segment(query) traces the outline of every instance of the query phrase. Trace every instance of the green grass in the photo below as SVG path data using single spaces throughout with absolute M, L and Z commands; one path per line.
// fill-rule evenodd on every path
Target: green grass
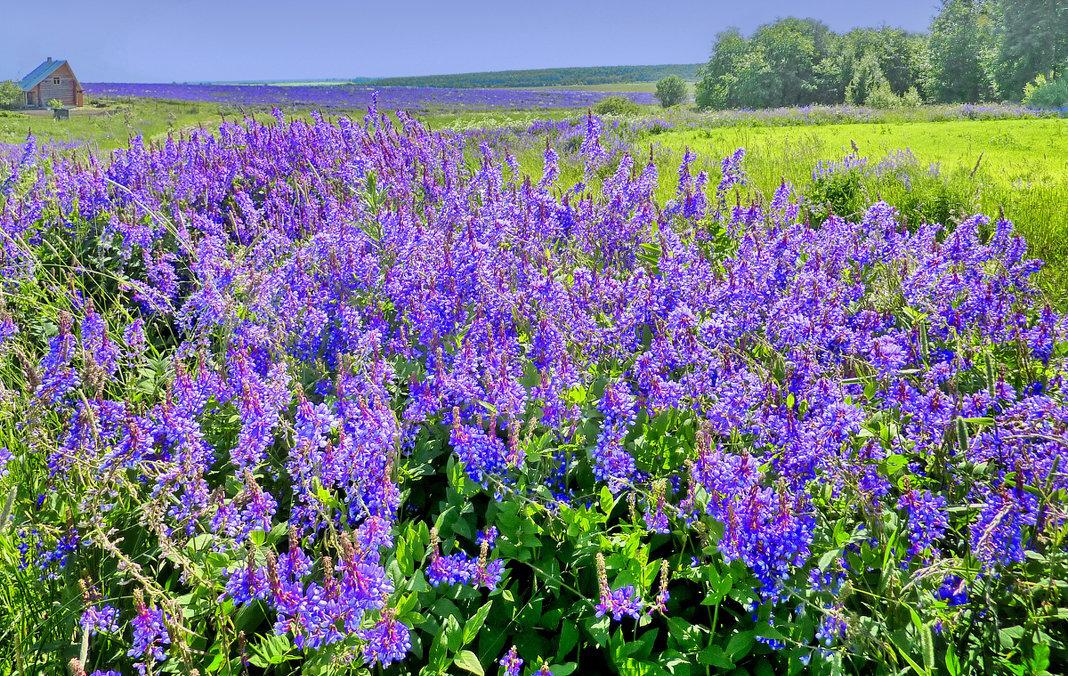
M 1047 261 L 1047 268 L 1039 275 L 1040 282 L 1058 306 L 1068 305 L 1068 119 L 1034 119 L 1030 120 L 968 120 L 882 124 L 843 124 L 797 127 L 729 127 L 665 132 L 639 141 L 639 153 L 646 154 L 653 145 L 660 170 L 660 197 L 667 199 L 675 192 L 675 168 L 687 146 L 698 154 L 698 165 L 718 177 L 718 160 L 740 146 L 747 149 L 746 167 L 754 187 L 769 196 L 784 178 L 802 190 L 811 182 L 812 169 L 817 160 L 835 160 L 847 155 L 854 141 L 862 154 L 875 163 L 891 152 L 909 148 L 923 169 L 934 163 L 949 192 L 964 196 L 970 208 L 995 216 L 1001 208 L 1027 239 L 1032 254 Z M 894 188 L 872 187 L 871 199 L 902 197 L 877 192 Z
M 213 127 L 225 120 L 239 120 L 247 114 L 247 109 L 238 110 L 225 104 L 139 99 L 124 99 L 120 101 L 104 100 L 100 108 L 89 106 L 74 111 L 70 120 L 53 120 L 49 112 L 0 111 L 0 144 L 22 144 L 31 132 L 39 142 L 77 143 L 95 151 L 108 151 L 125 146 L 131 136 L 138 134 L 149 140 L 157 140 L 172 132 L 176 133 L 198 126 Z M 576 110 L 553 109 L 545 110 L 432 111 L 423 113 L 418 116 L 434 129 L 472 129 L 516 125 L 528 125 L 537 119 L 561 119 L 579 114 Z M 362 118 L 363 110 L 353 110 L 346 113 L 354 118 Z M 295 116 L 307 115 L 306 110 L 292 110 L 288 113 Z M 269 111 L 265 109 L 256 115 L 267 115 Z
M 171 131 L 177 131 L 200 125 L 217 125 L 225 119 L 239 119 L 239 114 L 219 104 L 140 99 L 118 102 L 104 102 L 104 107 L 98 108 L 91 106 L 75 110 L 69 120 L 53 120 L 48 112 L 0 111 L 0 143 L 22 144 L 28 133 L 32 133 L 40 142 L 81 143 L 94 150 L 109 150 L 124 146 L 132 135 L 140 134 L 148 139 L 164 136 Z
M 569 85 L 542 87 L 549 89 L 558 89 L 582 91 L 608 92 L 631 93 L 655 93 L 656 87 L 656 81 L 647 81 L 645 82 L 635 82 L 581 85 Z

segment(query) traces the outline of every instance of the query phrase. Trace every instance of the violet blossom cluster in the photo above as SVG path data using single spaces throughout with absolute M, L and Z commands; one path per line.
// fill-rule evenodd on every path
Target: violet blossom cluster
M 365 662 L 386 665 L 406 658 L 412 630 L 391 609 L 403 581 L 390 566 L 401 521 L 436 517 L 402 511 L 406 465 L 422 435 L 432 436 L 492 498 L 542 487 L 567 506 L 579 474 L 614 493 L 644 490 L 648 530 L 664 536 L 702 522 L 719 527 L 714 551 L 752 572 L 758 603 L 776 606 L 789 597 L 828 538 L 820 500 L 844 507 L 856 524 L 902 509 L 910 556 L 918 560 L 965 548 L 990 571 L 1011 568 L 1066 514 L 1035 493 L 1066 488 L 1064 317 L 1042 305 L 1030 279 L 1039 268 L 1008 221 L 975 216 L 954 227 L 901 223 L 890 205 L 876 202 L 857 223 L 833 216 L 817 227 L 800 219 L 793 191 L 784 185 L 771 203 L 744 200 L 744 150 L 723 160 L 716 196 L 739 191 L 734 210 L 707 213 L 708 174 L 691 174 L 692 154 L 684 157 L 677 200 L 666 210 L 656 205 L 657 167 L 604 151 L 601 121 L 590 115 L 580 151 L 590 185 L 558 186 L 556 150 L 545 149 L 548 179 L 535 183 L 517 173 L 515 159 L 399 114 L 395 123 L 372 108 L 365 120 L 243 121 L 150 144 L 138 139 L 106 161 L 56 157 L 47 170 L 27 164 L 0 209 L 5 290 L 33 277 L 51 238 L 70 237 L 69 222 L 96 247 L 123 300 L 114 308 L 53 288 L 66 306 L 40 341 L 20 314 L 0 315 L 0 360 L 25 347 L 27 441 L 12 451 L 42 454 L 56 500 L 82 479 L 96 486 L 90 500 L 40 512 L 42 558 L 50 572 L 102 543 L 99 536 L 120 491 L 150 511 L 152 539 L 177 550 L 202 535 L 229 562 L 215 592 L 238 606 L 262 602 L 275 630 L 309 652 L 353 638 Z M 444 555 L 435 534 L 422 572 L 434 587 L 461 584 L 492 592 L 509 569 L 488 530 L 475 557 L 459 546 Z M 178 618 L 140 600 L 130 615 L 131 656 L 143 668 L 166 659 Z M 602 567 L 595 613 L 620 620 L 668 603 L 666 577 L 659 591 L 609 583 Z M 686 460 L 668 468 L 646 432 L 666 414 L 693 420 L 696 443 L 680 435 L 669 451 Z M 1028 366 L 1017 379 L 985 362 L 1009 349 Z M 834 612 L 819 629 L 821 642 L 840 639 L 846 627 Z M 719 250 L 709 240 L 709 218 L 720 219 L 731 244 Z M 918 479 L 904 490 L 888 468 L 898 457 Z M 86 625 L 110 631 L 116 620 L 100 607 Z M 969 539 L 949 547 L 951 517 Z M 552 442 L 549 452 L 529 445 L 534 429 Z M 275 529 L 291 534 L 285 544 L 263 544 Z M 959 471 L 965 466 L 986 468 L 978 480 Z M 146 342 L 166 367 L 155 371 Z

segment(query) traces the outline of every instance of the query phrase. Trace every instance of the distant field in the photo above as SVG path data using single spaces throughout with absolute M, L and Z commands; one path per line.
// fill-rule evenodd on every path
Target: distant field
M 576 86 L 589 90 L 589 85 L 644 83 L 653 82 L 669 75 L 678 75 L 688 80 L 695 80 L 700 64 L 666 64 L 655 65 L 559 68 L 482 72 L 427 76 L 384 78 L 373 81 L 373 85 L 392 86 L 475 88 L 483 87 L 522 88 L 554 87 L 558 88 Z M 628 91 L 647 91 L 642 88 Z M 616 89 L 599 91 L 621 91 Z
M 585 91 L 610 92 L 632 92 L 655 93 L 656 87 L 656 81 L 641 82 L 608 83 L 598 84 L 553 86 L 549 88 Z

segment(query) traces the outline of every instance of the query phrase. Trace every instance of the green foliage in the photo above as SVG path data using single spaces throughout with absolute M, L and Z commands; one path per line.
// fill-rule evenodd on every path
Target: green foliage
M 904 103 L 902 98 L 893 92 L 888 82 L 885 80 L 876 84 L 874 88 L 870 90 L 865 101 L 865 105 L 878 109 L 894 109 L 902 107 Z
M 11 80 L 5 80 L 0 83 L 0 110 L 13 110 L 17 108 L 21 108 L 23 103 L 26 101 L 26 96 L 18 86 L 18 83 Z
M 878 60 L 873 53 L 865 53 L 854 68 L 854 75 L 845 92 L 845 101 L 850 104 L 857 105 L 867 104 L 878 108 L 895 106 L 882 106 L 876 105 L 869 100 L 873 92 L 882 89 L 893 95 L 892 89 L 879 64 Z
M 1054 80 L 1041 74 L 1025 87 L 1023 103 L 1036 108 L 1068 110 L 1068 74 Z
M 662 107 L 668 108 L 679 104 L 685 102 L 688 96 L 688 86 L 685 80 L 676 75 L 671 75 L 656 82 L 656 96 Z
M 912 87 L 938 102 L 982 102 L 1004 97 L 1019 101 L 1026 84 L 1039 73 L 1052 73 L 1055 79 L 1068 68 L 1068 4 L 1061 0 L 944 0 L 927 36 L 893 28 L 860 28 L 838 36 L 814 20 L 787 18 L 761 27 L 748 39 L 734 28 L 717 35 L 709 61 L 700 69 L 695 101 L 700 109 L 757 108 L 839 102 L 866 103 L 870 91 L 880 89 L 884 79 L 891 94 L 902 98 Z M 876 99 L 890 101 L 882 90 Z
M 749 50 L 748 42 L 737 29 L 730 29 L 717 35 L 710 60 L 700 69 L 700 78 L 696 86 L 696 105 L 702 109 L 714 108 L 719 109 L 737 107 L 738 101 L 737 93 L 739 80 L 743 73 L 742 67 L 746 60 Z
M 916 87 L 909 87 L 902 96 L 901 98 L 902 106 L 910 108 L 917 108 L 923 105 L 923 100 Z
M 0 81 L 0 109 L 15 109 L 21 107 L 25 100 L 25 96 L 23 92 L 16 82 L 12 81 Z
M 930 46 L 931 72 L 930 93 L 935 100 L 946 102 L 977 102 L 994 100 L 996 93 L 994 78 L 996 6 L 979 0 L 945 0 L 931 27 Z
M 838 42 L 838 50 L 842 81 L 847 84 L 854 82 L 860 69 L 871 69 L 871 65 L 864 63 L 866 57 L 873 60 L 895 94 L 902 94 L 910 88 L 926 81 L 929 76 L 929 67 L 927 39 L 925 35 L 914 34 L 895 28 L 886 27 L 877 29 L 855 29 L 842 36 Z
M 438 87 L 461 88 L 502 87 L 536 87 L 605 84 L 654 81 L 673 75 L 686 79 L 695 79 L 699 64 L 667 64 L 661 65 L 587 67 L 516 70 L 441 75 L 385 78 L 374 80 L 373 84 L 383 86 Z
M 1037 74 L 1051 73 L 1055 76 L 1065 73 L 1068 62 L 1068 4 L 1062 0 L 1006 0 L 1001 3 L 1003 16 L 1000 22 L 997 58 L 997 77 L 1001 95 L 1014 100 L 1020 99 L 1026 84 Z
M 897 97 L 927 79 L 928 67 L 927 43 L 924 37 L 893 28 L 855 30 L 839 36 L 815 20 L 789 18 L 763 26 L 748 39 L 735 29 L 718 34 L 710 58 L 701 70 L 696 91 L 696 103 L 700 109 L 753 108 L 849 102 L 866 103 L 869 92 L 885 81 Z
M 625 96 L 608 96 L 600 101 L 593 107 L 593 111 L 599 115 L 629 116 L 638 114 L 641 110 L 641 106 Z
M 48 107 L 52 109 L 64 108 L 64 104 L 60 99 L 53 98 L 48 101 Z

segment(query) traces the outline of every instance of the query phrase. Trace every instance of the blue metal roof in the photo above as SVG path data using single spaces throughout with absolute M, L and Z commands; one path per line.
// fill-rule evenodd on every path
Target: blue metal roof
M 27 91 L 33 88 L 57 69 L 66 64 L 66 60 L 46 60 L 37 67 L 20 81 L 19 86 L 23 91 Z

